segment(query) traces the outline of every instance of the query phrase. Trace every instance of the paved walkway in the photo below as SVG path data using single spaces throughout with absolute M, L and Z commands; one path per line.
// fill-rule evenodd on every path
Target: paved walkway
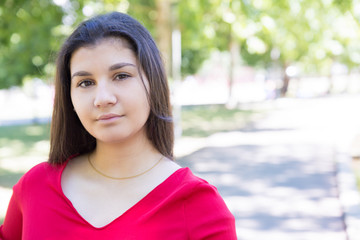
M 217 187 L 235 216 L 238 238 L 245 240 L 288 240 L 346 240 L 347 236 L 342 204 L 339 199 L 339 191 L 337 179 L 336 157 L 338 152 L 348 150 L 351 141 L 360 130 L 360 113 L 356 110 L 360 104 L 360 97 L 340 97 L 322 98 L 309 100 L 281 99 L 269 107 L 275 110 L 265 119 L 242 131 L 216 134 L 197 145 L 204 146 L 191 154 L 178 158 L 179 163 L 184 166 L 188 166 L 198 175 L 209 181 Z

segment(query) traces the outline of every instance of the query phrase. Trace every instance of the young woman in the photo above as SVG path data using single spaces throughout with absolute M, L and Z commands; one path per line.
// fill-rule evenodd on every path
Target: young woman
M 126 14 L 114 12 L 109 14 L 98 16 L 82 23 L 66 41 L 58 54 L 55 88 L 55 100 L 52 123 L 49 161 L 36 166 L 23 176 L 13 189 L 13 193 L 4 223 L 0 230 L 0 239 L 34 239 L 38 240 L 49 239 L 157 239 L 236 239 L 234 218 L 215 188 L 202 179 L 194 176 L 188 168 L 182 168 L 173 161 L 173 126 L 167 81 L 158 49 L 147 30 L 135 20 Z

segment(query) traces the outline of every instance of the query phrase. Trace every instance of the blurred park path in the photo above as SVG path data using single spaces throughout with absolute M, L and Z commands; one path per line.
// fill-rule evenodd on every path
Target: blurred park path
M 271 107 L 273 110 L 266 119 L 256 122 L 248 128 L 240 131 L 216 134 L 203 140 L 202 147 L 190 154 L 178 158 L 178 162 L 183 166 L 188 166 L 199 176 L 207 180 L 218 188 L 236 219 L 237 234 L 239 239 L 248 240 L 270 239 L 279 240 L 347 240 L 343 215 L 343 208 L 339 199 L 336 156 L 341 152 L 347 156 L 351 142 L 360 131 L 360 113 L 357 108 L 360 104 L 360 96 L 353 96 L 340 95 L 331 97 L 307 99 L 279 99 L 273 102 Z

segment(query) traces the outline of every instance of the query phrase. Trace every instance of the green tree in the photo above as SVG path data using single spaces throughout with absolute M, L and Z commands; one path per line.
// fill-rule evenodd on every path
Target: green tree
M 6 0 L 1 2 L 0 9 L 0 78 L 0 88 L 6 88 L 15 85 L 20 85 L 25 76 L 43 76 L 51 71 L 51 67 L 47 62 L 52 62 L 52 58 L 58 47 L 58 41 L 62 39 L 63 35 L 57 29 L 62 20 L 63 12 L 61 8 L 50 1 L 44 0 Z M 48 36 L 53 33 L 55 37 L 51 38 Z
M 286 94 L 290 79 L 290 77 L 286 69 L 290 66 L 294 65 L 300 68 L 303 74 L 327 75 L 331 76 L 331 68 L 334 62 L 342 62 L 351 68 L 359 64 L 359 49 L 356 43 L 360 40 L 359 37 L 360 28 L 355 26 L 357 21 L 351 18 L 351 14 L 354 8 L 351 0 L 341 1 L 313 1 L 309 0 L 295 1 L 286 1 L 263 0 L 259 1 L 253 1 L 248 5 L 248 9 L 251 14 L 248 14 L 246 19 L 247 23 L 245 28 L 234 30 L 246 40 L 241 42 L 241 54 L 244 61 L 251 66 L 259 66 L 267 68 L 275 63 L 283 69 L 283 85 L 281 89 L 282 96 Z M 271 57 L 274 52 L 280 53 L 275 59 Z M 250 26 L 252 30 L 248 29 Z

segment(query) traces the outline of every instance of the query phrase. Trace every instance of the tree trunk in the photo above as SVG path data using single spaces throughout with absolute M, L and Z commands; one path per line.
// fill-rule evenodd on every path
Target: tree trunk
M 333 93 L 334 87 L 334 82 L 333 75 L 331 72 L 328 77 L 328 89 L 326 94 L 329 95 Z
M 333 57 L 331 60 L 331 68 L 329 69 L 328 78 L 328 89 L 326 94 L 330 95 L 331 94 L 333 93 L 334 87 L 334 81 L 332 69 L 333 69 L 335 60 L 334 59 Z
M 287 64 L 284 64 L 283 69 L 283 84 L 281 88 L 281 92 L 280 90 L 281 97 L 285 97 L 288 91 L 289 84 L 290 80 L 290 78 L 286 72 L 286 70 L 288 66 Z
M 233 37 L 231 32 L 230 37 L 229 49 L 230 55 L 230 62 L 228 80 L 229 91 L 228 94 L 228 105 L 232 105 L 236 103 L 233 102 L 233 98 L 232 91 L 233 93 L 234 75 L 235 69 L 238 64 L 239 50 L 239 44 Z
M 156 2 L 157 14 L 158 14 L 156 22 L 156 32 L 157 30 L 156 39 L 157 43 L 160 51 L 162 55 L 163 60 L 165 64 L 166 71 L 168 76 L 171 76 L 171 37 L 172 33 L 171 24 L 171 4 L 169 0 L 156 0 Z

